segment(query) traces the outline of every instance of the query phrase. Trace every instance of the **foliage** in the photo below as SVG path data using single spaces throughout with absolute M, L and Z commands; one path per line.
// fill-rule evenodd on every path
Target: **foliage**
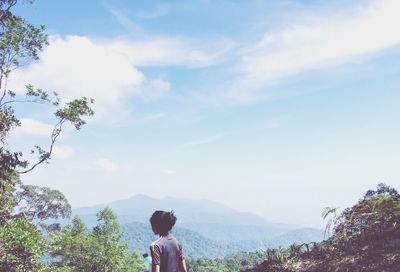
M 385 235 L 385 233 L 398 232 L 400 228 L 399 224 L 400 220 L 400 194 L 393 188 L 389 187 L 384 184 L 379 184 L 376 190 L 370 190 L 366 192 L 363 198 L 355 205 L 351 208 L 345 209 L 335 222 L 335 236 L 333 240 L 345 240 L 354 238 L 357 239 L 362 239 L 366 237 Z
M 1 243 L 0 252 L 0 271 L 38 271 L 42 266 L 40 259 L 46 249 L 46 242 L 42 235 L 35 225 L 29 220 L 24 217 L 8 221 L 7 224 L 0 228 L 0 239 Z
M 202 256 L 217 257 L 221 257 L 235 251 L 238 247 L 229 248 L 223 243 L 214 241 L 206 238 L 198 233 L 176 226 L 173 230 L 174 235 L 183 245 L 185 256 L 190 257 L 198 257 Z M 132 222 L 128 224 L 123 224 L 123 239 L 129 244 L 131 249 L 136 251 L 145 252 L 149 252 L 149 246 L 156 238 L 150 227 L 149 223 Z
M 247 271 L 257 272 L 276 271 L 296 272 L 339 271 L 365 271 L 369 272 L 376 271 L 397 272 L 400 265 L 400 229 L 399 225 L 400 219 L 400 195 L 395 189 L 380 183 L 375 190 L 368 190 L 362 199 L 352 207 L 346 209 L 337 217 L 335 209 L 328 208 L 323 215 L 335 214 L 330 222 L 333 233 L 329 239 L 320 243 L 313 243 L 306 246 L 302 245 L 290 247 L 290 254 L 288 258 L 275 262 L 267 261 L 255 268 Z
M 43 220 L 68 217 L 71 211 L 69 204 L 61 192 L 44 187 L 25 185 L 20 181 L 20 175 L 31 171 L 39 165 L 48 162 L 51 156 L 55 142 L 61 133 L 65 123 L 69 122 L 78 130 L 85 124 L 84 117 L 94 115 L 90 105 L 93 101 L 84 97 L 80 99 L 76 99 L 63 105 L 55 91 L 51 94 L 43 90 L 27 85 L 23 95 L 20 90 L 11 90 L 7 84 L 11 73 L 23 65 L 38 59 L 40 51 L 48 44 L 44 26 L 37 27 L 29 23 L 23 18 L 12 13 L 11 8 L 17 4 L 17 0 L 0 0 L 0 144 L 0 251 L 0 271 L 40 271 L 45 268 L 39 262 L 46 249 L 46 242 L 40 230 L 39 225 L 49 230 L 56 230 L 58 225 L 54 224 L 49 226 L 43 224 Z M 36 161 L 27 161 L 22 151 L 10 150 L 7 141 L 11 132 L 21 124 L 14 107 L 18 103 L 33 103 L 55 108 L 55 127 L 50 136 L 50 144 L 48 150 L 35 145 L 29 153 L 37 156 Z
M 258 265 L 267 260 L 281 260 L 285 259 L 288 255 L 290 251 L 283 249 L 279 248 L 277 249 L 272 249 L 260 250 L 252 252 L 240 252 L 235 254 L 229 255 L 223 258 L 219 258 L 213 259 L 204 257 L 195 259 L 190 259 L 187 261 L 190 271 L 197 272 L 206 272 L 210 271 L 223 272 L 238 272 Z
M 322 214 L 322 217 L 325 221 L 328 217 L 332 217 L 327 221 L 324 234 L 325 238 L 326 237 L 330 235 L 333 231 L 335 222 L 336 222 L 338 217 L 337 213 L 339 208 L 337 207 L 326 207 Z
M 235 239 L 227 240 L 216 240 L 206 237 L 191 229 L 186 229 L 192 225 L 184 224 L 183 227 L 179 224 L 172 229 L 173 235 L 183 244 L 185 255 L 189 258 L 198 258 L 202 257 L 213 258 L 219 258 L 239 252 L 248 252 L 270 248 L 276 248 L 282 245 L 282 247 L 288 247 L 295 241 L 299 243 L 308 243 L 312 241 L 321 241 L 323 237 L 323 231 L 315 229 L 302 228 L 294 230 L 272 238 L 271 240 L 242 240 L 250 237 L 250 234 L 244 237 L 237 235 Z M 123 238 L 129 245 L 132 250 L 143 252 L 148 252 L 148 246 L 156 239 L 148 223 L 132 222 L 127 224 L 123 224 Z M 220 225 L 214 224 L 214 228 L 224 228 L 228 231 L 235 229 L 237 234 L 240 226 L 224 225 Z M 87 222 L 93 221 L 93 217 L 82 214 Z M 243 230 L 248 230 L 247 225 Z M 256 229 L 262 230 L 261 226 Z M 222 232 L 219 229 L 216 233 Z
M 71 214 L 71 207 L 64 195 L 59 190 L 53 190 L 49 188 L 32 185 L 26 185 L 19 182 L 19 188 L 16 190 L 15 197 L 17 205 L 16 210 L 18 216 L 25 216 L 47 231 L 54 231 L 59 230 L 61 224 L 57 223 L 48 225 L 43 221 L 50 219 L 69 218 Z
M 117 217 L 111 209 L 106 208 L 97 213 L 98 224 L 89 232 L 86 226 L 82 219 L 75 217 L 72 223 L 61 230 L 60 234 L 53 236 L 51 243 L 51 249 L 50 254 L 54 261 L 50 267 L 61 269 L 70 268 L 74 271 L 127 271 L 136 272 L 144 270 L 144 266 L 140 255 L 136 253 L 129 253 L 127 244 L 121 244 L 121 229 Z
M 39 53 L 47 43 L 47 36 L 44 32 L 44 26 L 37 27 L 27 22 L 22 18 L 11 13 L 10 8 L 15 5 L 17 1 L 5 0 L 1 0 L 0 20 L 0 142 L 3 144 L 0 148 L 0 160 L 1 164 L 0 177 L 0 203 L 2 204 L 0 210 L 0 222 L 4 222 L 9 219 L 9 216 L 15 204 L 13 196 L 15 189 L 16 183 L 20 174 L 29 172 L 39 165 L 48 162 L 51 156 L 55 142 L 61 133 L 64 125 L 67 122 L 71 123 L 76 129 L 80 129 L 85 123 L 84 117 L 94 115 L 90 105 L 93 101 L 84 97 L 80 99 L 76 99 L 67 103 L 63 107 L 56 91 L 51 95 L 44 90 L 35 88 L 31 85 L 27 85 L 24 95 L 18 95 L 18 91 L 9 89 L 7 84 L 9 79 L 10 73 L 22 65 L 38 59 Z M 34 146 L 30 153 L 37 155 L 37 161 L 31 162 L 23 158 L 23 152 L 19 151 L 12 151 L 7 148 L 7 138 L 12 130 L 21 125 L 19 118 L 16 116 L 14 105 L 17 103 L 37 103 L 55 107 L 55 115 L 56 123 L 50 138 L 50 146 L 47 150 L 39 146 Z

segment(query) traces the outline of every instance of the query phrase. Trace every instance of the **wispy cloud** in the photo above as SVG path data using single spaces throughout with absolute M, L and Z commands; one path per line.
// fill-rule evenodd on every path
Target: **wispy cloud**
M 222 134 L 214 134 L 216 135 L 209 136 L 205 138 L 189 141 L 181 145 L 181 148 L 186 148 L 209 144 L 218 141 L 224 137 L 224 135 Z
M 151 38 L 140 41 L 134 41 L 117 39 L 105 40 L 94 40 L 88 37 L 75 35 L 66 37 L 56 36 L 51 37 L 49 46 L 40 54 L 40 60 L 23 69 L 14 72 L 9 86 L 16 90 L 22 90 L 28 82 L 38 87 L 59 92 L 62 98 L 69 99 L 73 97 L 85 96 L 96 99 L 95 108 L 97 118 L 112 109 L 119 107 L 128 97 L 139 97 L 145 100 L 153 100 L 164 96 L 171 90 L 172 86 L 164 76 L 149 78 L 137 67 L 142 66 L 168 66 L 175 65 L 193 67 L 202 67 L 216 63 L 227 48 L 220 48 L 216 45 L 204 50 L 194 43 L 187 40 L 170 38 Z
M 113 8 L 106 7 L 119 24 L 126 29 L 132 33 L 138 33 L 142 31 L 138 24 L 137 24 L 131 19 L 123 12 L 120 10 Z
M 132 40 L 122 39 L 113 41 L 108 45 L 114 50 L 122 54 L 133 64 L 139 67 L 144 66 L 168 66 L 177 65 L 187 67 L 204 67 L 217 64 L 224 60 L 228 52 L 236 45 L 233 41 L 225 38 L 217 40 L 207 41 L 202 41 L 194 39 L 178 38 L 163 36 L 145 38 L 141 40 Z
M 179 65 L 189 67 L 205 67 L 219 63 L 226 57 L 228 52 L 235 46 L 233 40 L 225 38 L 213 39 L 208 40 L 189 38 L 182 36 L 176 37 L 168 35 L 150 35 L 144 32 L 135 21 L 122 10 L 106 6 L 114 18 L 125 28 L 130 32 L 136 34 L 137 39 L 117 39 L 110 42 L 113 49 L 123 54 L 136 66 L 160 66 Z M 135 13 L 135 17 L 143 19 L 154 19 L 168 14 L 171 8 L 170 4 L 163 3 L 156 6 L 153 10 L 147 11 L 140 11 Z
M 297 23 L 283 29 L 272 30 L 266 33 L 257 43 L 244 47 L 240 53 L 240 60 L 236 68 L 239 80 L 227 87 L 226 96 L 232 99 L 245 100 L 257 99 L 260 94 L 259 90 L 265 90 L 265 86 L 297 74 L 316 69 L 323 69 L 335 65 L 343 65 L 359 57 L 387 49 L 400 43 L 400 29 L 394 26 L 400 25 L 400 2 L 396 0 L 380 0 L 371 2 L 367 5 L 351 10 L 343 10 L 341 14 L 314 14 L 312 22 L 308 19 L 303 23 Z
M 223 68 L 219 84 L 214 84 L 212 90 L 198 91 L 205 88 L 200 86 L 186 96 L 192 99 L 203 95 L 210 96 L 212 100 L 238 102 L 250 102 L 265 97 L 269 92 L 271 85 L 301 73 L 317 69 L 325 69 L 333 65 L 343 65 L 357 58 L 389 48 L 400 44 L 400 29 L 394 26 L 400 25 L 400 2 L 395 0 L 378 0 L 352 10 L 346 9 L 333 15 L 317 13 L 311 15 L 313 21 L 296 19 L 296 23 L 288 27 L 271 29 L 255 42 L 244 41 L 239 48 L 238 43 L 226 38 L 203 40 L 197 40 L 193 38 L 143 35 L 139 39 L 123 38 L 97 40 L 81 36 L 51 37 L 50 45 L 41 55 L 40 61 L 14 73 L 20 88 L 28 82 L 45 89 L 54 90 L 67 97 L 86 96 L 95 99 L 97 116 L 119 106 L 130 97 L 139 97 L 145 100 L 157 99 L 169 93 L 173 88 L 167 78 L 161 77 L 150 78 L 143 73 L 142 67 L 160 67 L 179 66 L 185 68 L 200 68 L 229 63 L 229 69 Z M 135 28 L 134 22 L 122 13 L 111 9 L 112 13 L 120 22 Z M 210 88 L 210 81 L 203 85 Z M 207 96 L 206 101 L 211 101 Z
M 115 162 L 109 159 L 105 158 L 100 158 L 96 160 L 95 164 L 99 167 L 109 172 L 115 172 L 119 170 L 120 170 L 120 166 Z
M 152 10 L 144 11 L 140 11 L 135 14 L 136 17 L 142 19 L 153 19 L 161 17 L 167 15 L 170 11 L 170 5 L 166 4 L 167 3 L 163 3 L 156 5 Z

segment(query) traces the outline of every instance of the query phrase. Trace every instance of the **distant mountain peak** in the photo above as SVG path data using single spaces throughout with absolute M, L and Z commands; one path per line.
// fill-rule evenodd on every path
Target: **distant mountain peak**
M 96 214 L 98 210 L 104 207 L 109 207 L 114 210 L 121 219 L 123 217 L 125 222 L 130 222 L 134 221 L 147 222 L 152 213 L 156 210 L 164 210 L 168 211 L 173 210 L 176 212 L 179 222 L 191 222 L 214 223 L 230 224 L 251 225 L 264 225 L 266 220 L 252 213 L 243 213 L 222 204 L 218 202 L 206 199 L 193 199 L 174 197 L 169 196 L 162 198 L 153 198 L 144 194 L 137 194 L 125 199 L 119 200 L 104 204 L 74 210 L 74 214 Z
M 152 200 L 156 200 L 156 199 L 147 195 L 143 194 L 136 194 L 132 196 L 127 199 L 141 199 Z M 121 200 L 116 200 L 119 201 Z

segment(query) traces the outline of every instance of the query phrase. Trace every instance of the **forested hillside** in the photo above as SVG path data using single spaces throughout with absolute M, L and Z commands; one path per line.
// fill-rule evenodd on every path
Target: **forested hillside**
M 216 239 L 211 239 L 202 235 L 195 231 L 176 226 L 173 230 L 173 234 L 181 241 L 184 246 L 186 256 L 192 258 L 205 257 L 212 258 L 223 257 L 227 255 L 245 251 L 252 251 L 289 245 L 293 243 L 307 243 L 313 241 L 321 241 L 323 237 L 323 231 L 315 229 L 299 229 L 277 237 L 270 240 L 241 240 L 241 236 L 231 237 L 234 238 L 230 240 Z M 150 244 L 156 239 L 148 223 L 133 222 L 128 224 L 123 224 L 123 237 L 132 250 L 142 252 L 147 252 Z M 226 225 L 226 231 L 230 232 L 229 225 Z
M 226 223 L 222 224 L 209 223 L 202 221 L 204 222 L 193 222 L 191 223 L 179 222 L 179 226 L 197 232 L 202 235 L 210 239 L 217 241 L 269 241 L 281 235 L 285 235 L 287 233 L 296 229 L 294 226 L 290 226 L 282 224 L 275 223 L 271 223 L 267 222 L 261 225 L 241 224 L 242 225 L 234 224 L 230 224 Z
M 222 258 L 209 258 L 205 257 L 190 259 L 188 261 L 189 271 L 198 272 L 236 272 L 251 268 L 262 263 L 270 252 L 276 252 L 273 250 L 257 250 L 259 251 L 247 252 L 241 252 L 234 254 L 228 255 Z
M 216 257 L 223 256 L 227 251 L 222 244 L 206 238 L 195 232 L 186 229 L 178 228 L 174 228 L 173 233 L 180 241 L 184 247 L 185 255 L 189 257 L 198 257 L 205 256 Z M 145 253 L 145 252 L 149 252 L 149 246 L 156 238 L 148 224 L 140 223 L 123 224 L 124 238 L 130 246 L 131 249 L 137 251 Z
M 380 184 L 377 189 L 366 192 L 363 198 L 354 206 L 344 210 L 340 215 L 336 214 L 337 209 L 331 208 L 327 209 L 324 217 L 332 216 L 327 225 L 327 231 L 333 232 L 329 239 L 318 243 L 311 243 L 293 244 L 286 248 L 280 248 L 238 253 L 220 258 L 198 258 L 189 260 L 188 264 L 192 272 L 237 272 L 241 271 L 252 272 L 339 272 L 347 271 L 356 272 L 398 272 L 400 267 L 400 194 L 393 188 Z
M 107 207 L 111 208 L 118 216 L 124 230 L 124 237 L 131 249 L 142 252 L 146 252 L 150 243 L 155 239 L 148 220 L 153 211 L 157 209 L 168 210 L 174 210 L 179 218 L 173 231 L 177 238 L 183 242 L 187 257 L 220 257 L 242 251 L 251 251 L 273 247 L 287 246 L 295 242 L 300 243 L 315 241 L 321 241 L 323 237 L 323 230 L 306 228 L 296 228 L 288 225 L 268 222 L 254 214 L 239 212 L 216 202 L 205 200 L 193 200 L 168 197 L 161 199 L 152 198 L 144 195 L 137 195 L 130 198 L 100 205 L 73 210 L 73 215 L 79 215 L 90 227 L 96 225 L 97 221 L 96 214 L 98 210 Z
M 335 209 L 328 209 L 328 214 L 334 215 L 329 225 L 333 227 L 333 234 L 328 240 L 318 243 L 305 246 L 293 246 L 285 253 L 270 257 L 260 265 L 252 269 L 246 270 L 248 272 L 315 272 L 324 271 L 328 272 L 351 271 L 378 272 L 398 272 L 400 267 L 400 195 L 396 190 L 381 183 L 377 189 L 366 192 L 363 198 L 354 206 L 346 209 L 337 217 Z

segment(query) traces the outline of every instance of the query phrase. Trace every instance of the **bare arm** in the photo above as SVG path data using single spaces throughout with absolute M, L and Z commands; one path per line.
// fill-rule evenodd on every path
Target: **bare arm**
M 187 269 L 185 260 L 183 260 L 185 259 L 181 260 L 179 264 L 180 266 L 180 272 L 187 272 Z
M 160 272 L 160 265 L 153 265 L 152 272 Z

